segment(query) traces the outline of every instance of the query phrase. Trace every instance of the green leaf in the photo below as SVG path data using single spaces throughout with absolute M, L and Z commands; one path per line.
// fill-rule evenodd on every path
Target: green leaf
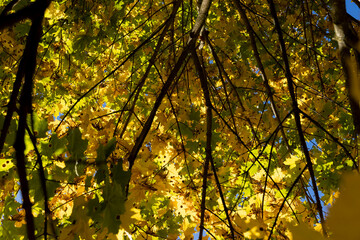
M 3 216 L 1 220 L 0 233 L 0 239 L 20 239 L 20 236 L 26 236 L 26 231 L 25 224 L 24 224 L 19 228 L 15 227 L 15 221 L 11 219 L 19 215 L 18 209 L 22 208 L 21 207 L 21 204 L 15 201 L 16 200 L 12 197 L 8 196 L 5 198 L 3 210 L 0 215 Z
M 88 140 L 84 140 L 82 139 L 80 130 L 77 128 L 71 130 L 70 131 L 67 137 L 68 143 L 67 148 L 69 152 L 71 155 L 71 159 L 77 160 L 82 158 L 85 156 L 84 153 L 87 148 L 88 142 Z
M 90 200 L 88 206 L 88 214 L 95 222 L 102 223 L 103 227 L 107 227 L 110 233 L 117 233 L 119 229 L 120 223 L 121 225 L 120 216 L 121 214 L 125 213 L 125 205 L 126 197 L 124 189 L 120 184 L 114 182 L 105 185 L 103 190 L 103 194 L 102 196 L 104 200 L 102 201 L 99 200 L 98 196 Z
M 34 201 L 40 203 L 43 208 L 43 203 L 44 197 L 43 190 L 40 177 L 40 174 L 36 173 L 32 175 L 32 179 L 29 181 L 29 185 L 34 189 Z M 46 197 L 50 198 L 54 196 L 55 192 L 55 190 L 61 185 L 56 181 L 48 181 L 44 180 L 46 185 L 47 193 L 48 196 Z M 47 179 L 51 179 L 51 177 L 47 176 L 47 173 L 45 177 Z
M 196 111 L 194 107 L 191 107 L 190 116 L 190 120 L 192 120 L 196 122 L 198 122 L 200 119 L 200 111 Z
M 101 145 L 98 147 L 97 152 L 97 157 L 95 160 L 96 166 L 97 164 L 98 169 L 95 176 L 97 181 L 97 183 L 99 183 L 108 178 L 109 173 L 106 160 L 115 149 L 116 143 L 116 138 L 112 138 L 105 146 Z
M 17 124 L 16 120 L 12 120 L 10 123 L 10 125 L 8 133 L 5 140 L 5 143 L 9 145 L 13 145 L 15 141 L 16 137 Z M 2 130 L 4 122 L 5 121 L 5 117 L 2 115 L 0 115 L 0 125 Z
M 192 138 L 193 136 L 193 132 L 191 128 L 187 125 L 183 123 L 179 122 L 179 127 L 182 135 L 188 137 L 188 138 Z
M 117 164 L 111 169 L 112 173 L 112 180 L 121 185 L 122 189 L 126 189 L 125 188 L 129 182 L 131 177 L 131 172 L 123 170 L 122 164 L 121 162 Z
M 57 156 L 58 156 L 64 152 L 65 152 L 66 148 L 65 147 L 68 141 L 67 142 L 67 138 L 62 138 L 60 139 L 58 138 L 56 133 L 53 133 L 51 137 L 49 143 L 48 140 L 47 140 L 41 143 L 41 153 L 46 156 L 50 158 L 52 155 Z
M 116 145 L 116 139 L 115 137 L 113 138 L 105 145 L 104 149 L 104 153 L 105 161 L 115 149 Z
M 33 115 L 33 123 L 34 133 L 33 133 L 35 137 L 39 138 L 43 138 L 47 136 L 46 133 L 48 130 L 48 128 L 47 119 L 40 119 L 38 115 L 35 112 Z
M 90 200 L 89 199 L 88 206 L 88 216 L 92 218 L 95 222 L 101 223 L 103 219 L 103 215 L 102 214 L 105 208 L 105 205 L 103 201 L 101 203 L 99 200 L 98 196 L 95 196 L 95 198 Z
M 125 192 L 121 185 L 122 184 L 112 183 L 113 184 L 108 184 L 105 186 L 104 193 L 104 201 L 105 205 L 104 214 L 104 227 L 107 227 L 110 233 L 117 233 L 119 229 L 120 223 L 121 225 L 120 216 L 121 214 L 125 213 L 125 205 L 126 197 Z
M 30 151 L 34 149 L 34 147 L 29 135 L 28 134 L 26 131 L 24 140 L 25 144 L 25 149 L 24 154 L 27 155 Z

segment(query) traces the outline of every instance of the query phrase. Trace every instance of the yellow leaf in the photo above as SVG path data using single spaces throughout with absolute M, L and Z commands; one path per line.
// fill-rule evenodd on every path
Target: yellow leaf
M 3 171 L 7 171 L 14 166 L 14 164 L 12 160 L 10 159 L 0 159 L 0 172 Z
M 132 232 L 132 230 L 130 228 L 131 224 L 138 222 L 143 220 L 140 213 L 140 210 L 132 206 L 134 201 L 133 202 L 130 198 L 125 204 L 125 209 L 126 209 L 125 213 L 120 216 L 121 223 L 121 227 L 127 232 Z
M 295 226 L 289 226 L 289 231 L 290 229 L 291 233 L 290 239 L 293 240 L 324 240 L 323 236 L 318 232 L 306 225 L 305 223 L 301 222 L 299 225 Z
M 248 217 L 246 217 L 245 222 L 248 229 L 248 231 L 244 232 L 244 237 L 248 238 L 249 239 L 263 239 L 265 238 L 266 230 L 267 227 L 266 226 L 263 222 L 259 221 L 259 219 L 255 219 Z
M 274 173 L 272 175 L 273 180 L 278 183 L 279 182 L 286 176 L 282 170 L 281 168 L 276 168 L 274 171 Z
M 359 229 L 360 225 L 360 209 L 359 205 L 360 193 L 360 178 L 359 174 L 352 174 L 344 176 L 342 183 L 340 187 L 340 195 L 339 199 L 335 200 L 335 204 L 331 207 L 328 219 L 327 220 L 329 229 L 333 234 L 332 236 L 334 240 L 355 239 L 360 239 L 360 233 Z
M 192 236 L 193 238 L 193 234 L 195 231 L 196 223 L 193 222 L 191 223 L 188 218 L 186 218 L 184 219 L 183 230 L 183 236 L 182 234 L 181 239 L 191 239 Z
M 293 155 L 291 157 L 286 159 L 284 162 L 284 164 L 290 166 L 290 169 L 295 168 L 299 159 L 297 156 Z

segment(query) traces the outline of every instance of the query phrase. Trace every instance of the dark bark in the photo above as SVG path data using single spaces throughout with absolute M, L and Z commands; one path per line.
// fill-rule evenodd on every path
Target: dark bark
M 24 79 L 20 99 L 20 107 L 18 111 L 19 117 L 18 127 L 14 147 L 16 151 L 16 165 L 20 183 L 20 188 L 22 193 L 23 201 L 22 207 L 24 208 L 27 231 L 27 238 L 31 240 L 35 240 L 35 230 L 34 219 L 32 213 L 32 204 L 30 200 L 26 169 L 26 158 L 24 154 L 25 146 L 24 137 L 25 139 L 25 131 L 27 124 L 27 115 L 32 112 L 32 98 L 33 80 L 36 64 L 37 50 L 42 34 L 42 23 L 45 11 L 50 4 L 50 0 L 39 0 L 12 14 L 7 15 L 17 1 L 13 1 L 8 4 L 0 16 L 0 30 L 9 27 L 26 18 L 30 18 L 32 22 L 27 39 L 22 59 L 19 66 L 10 101 L 8 105 L 8 110 L 1 136 L 1 151 L 3 146 L 12 117 L 16 107 L 16 103 L 23 77 Z

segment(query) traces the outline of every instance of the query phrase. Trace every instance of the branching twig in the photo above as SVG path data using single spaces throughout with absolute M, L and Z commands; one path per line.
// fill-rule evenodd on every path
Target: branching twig
M 323 127 L 320 124 L 320 123 L 315 120 L 310 116 L 304 112 L 300 109 L 299 108 L 299 112 L 307 118 L 314 124 L 324 132 L 329 135 L 332 140 L 336 143 L 344 150 L 346 154 L 351 160 L 354 164 L 354 166 L 359 173 L 359 171 L 358 165 L 355 159 L 350 153 L 347 149 L 339 140 Z
M 281 118 L 276 106 L 275 102 L 274 97 L 273 98 L 274 93 L 270 85 L 269 86 L 269 81 L 260 57 L 256 43 L 256 41 L 254 35 L 254 31 L 244 10 L 241 5 L 239 0 L 235 0 L 233 1 L 243 20 L 245 24 L 247 31 L 249 35 L 250 41 L 258 67 L 260 71 L 266 91 L 270 99 L 271 109 L 274 115 L 278 122 L 279 123 L 281 122 Z M 280 126 L 280 130 L 284 141 L 288 150 L 291 151 L 291 149 L 284 130 L 281 124 Z
M 77 100 L 70 108 L 62 118 L 60 122 L 56 127 L 54 131 L 56 132 L 62 123 L 65 119 L 79 102 L 86 96 L 91 92 L 100 84 L 103 82 L 112 75 L 118 70 L 140 49 L 149 42 L 150 42 L 153 37 L 165 26 L 166 22 L 163 24 L 157 29 L 145 40 L 135 49 L 127 56 L 123 62 L 116 67 L 107 75 L 93 86 L 78 99 Z
M 195 43 L 202 27 L 206 19 L 210 6 L 211 0 L 204 0 L 202 4 L 201 10 L 199 14 L 192 30 L 190 34 L 190 38 L 185 48 L 182 52 L 170 74 L 167 80 L 164 84 L 154 104 L 154 106 L 139 136 L 136 140 L 134 147 L 132 149 L 128 158 L 129 166 L 129 171 L 131 171 L 138 153 L 150 129 L 156 113 L 162 102 L 162 101 L 173 82 L 177 77 L 178 73 L 191 52 L 191 50 L 195 47 Z
M 220 78 L 222 79 L 222 74 L 221 74 L 223 71 L 226 80 L 229 82 L 234 91 L 239 105 L 242 111 L 245 112 L 245 108 L 237 91 L 235 86 L 227 73 L 216 52 L 207 35 L 205 39 L 210 48 L 212 54 L 214 58 L 216 64 L 219 71 Z M 258 144 L 260 144 L 260 141 L 258 137 L 257 136 L 256 131 L 249 117 L 245 115 L 245 119 L 249 125 L 251 129 L 251 131 Z M 234 126 L 236 132 L 237 132 L 235 123 Z M 225 89 L 225 85 L 223 83 L 224 87 Z M 229 109 L 231 110 L 230 106 Z
M 129 123 L 136 104 L 138 97 L 139 96 L 143 86 L 144 86 L 146 79 L 151 69 L 155 62 L 166 34 L 170 26 L 173 22 L 175 18 L 178 8 L 179 8 L 182 1 L 178 0 L 175 4 L 172 12 L 160 36 L 156 46 L 153 54 L 150 60 L 147 68 L 144 74 L 140 80 L 136 90 L 132 106 L 130 108 L 129 114 L 124 124 L 123 129 L 120 134 L 121 139 L 123 135 L 126 130 L 126 128 Z M 121 114 L 120 116 L 117 123 L 115 127 L 114 134 L 113 133 L 114 137 L 116 134 L 118 123 L 120 122 Z M 125 104 L 124 109 L 126 106 Z
M 51 213 L 48 203 L 48 196 L 46 184 L 46 179 L 41 155 L 37 147 L 36 137 L 34 135 L 30 129 L 28 125 L 25 126 L 27 132 L 29 135 L 34 148 L 35 152 L 37 156 L 37 162 L 39 165 L 39 170 L 38 168 L 39 173 L 40 181 L 44 197 L 44 208 L 45 212 L 44 223 L 44 240 L 46 240 L 48 235 L 48 230 L 47 232 L 48 224 L 48 219 L 50 219 Z M 52 226 L 51 224 L 52 230 L 55 233 L 53 224 Z
M 278 211 L 276 216 L 272 227 L 268 238 L 270 240 L 275 227 L 277 222 L 277 220 L 287 200 L 291 193 L 293 188 L 294 188 L 297 183 L 301 178 L 304 172 L 308 167 L 308 165 L 306 165 L 295 180 L 291 186 L 287 194 Z

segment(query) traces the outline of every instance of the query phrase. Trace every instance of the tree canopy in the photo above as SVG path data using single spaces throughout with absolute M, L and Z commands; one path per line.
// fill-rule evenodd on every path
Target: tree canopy
M 138 1 L 134 0 L 2 0 L 0 4 L 0 107 L 0 182 L 0 239 L 7 239 L 208 239 L 359 239 L 359 208 L 355 201 L 360 197 L 359 157 L 360 111 L 360 60 L 359 21 L 347 13 L 344 0 L 288 0 L 227 0 L 189 0 Z

